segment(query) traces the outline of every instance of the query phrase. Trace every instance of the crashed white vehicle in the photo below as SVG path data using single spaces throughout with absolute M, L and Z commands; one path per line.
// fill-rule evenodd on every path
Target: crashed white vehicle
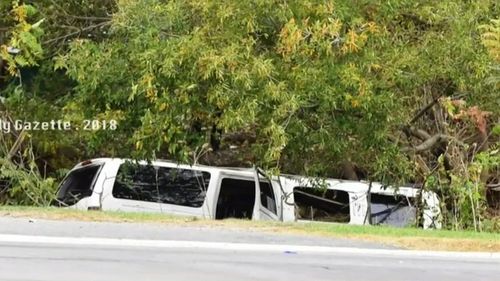
M 284 175 L 271 178 L 258 169 L 225 168 L 197 165 L 182 165 L 167 161 L 141 162 L 112 158 L 100 158 L 85 161 L 75 166 L 68 174 L 59 187 L 56 201 L 58 205 L 85 210 L 104 210 L 142 212 L 157 212 L 169 214 L 201 217 L 209 219 L 240 218 L 257 220 L 296 221 L 323 221 L 354 224 L 385 224 L 397 226 L 405 226 L 417 223 L 424 228 L 440 228 L 439 218 L 440 214 L 438 197 L 433 193 L 410 187 L 401 187 L 397 190 L 374 183 L 370 184 L 363 182 L 328 179 L 322 181 L 321 188 L 312 183 L 316 180 L 297 176 Z

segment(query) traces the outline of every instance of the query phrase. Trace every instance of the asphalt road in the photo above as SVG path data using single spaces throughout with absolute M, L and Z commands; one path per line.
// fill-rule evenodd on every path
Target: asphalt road
M 81 281 L 182 280 L 212 280 L 217 281 L 234 280 L 330 280 L 423 280 L 427 281 L 462 280 L 500 280 L 500 260 L 499 255 L 429 253 L 404 251 L 370 243 L 362 243 L 345 239 L 330 239 L 263 233 L 233 229 L 127 224 L 38 221 L 30 223 L 25 219 L 14 219 L 0 218 L 0 281 Z

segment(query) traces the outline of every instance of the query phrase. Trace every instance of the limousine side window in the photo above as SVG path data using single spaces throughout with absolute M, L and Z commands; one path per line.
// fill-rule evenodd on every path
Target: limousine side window
M 57 196 L 56 202 L 54 202 L 55 205 L 70 206 L 76 204 L 80 200 L 84 198 L 89 197 L 92 195 L 93 186 L 95 179 L 100 171 L 101 165 L 93 165 L 77 169 L 69 173 L 62 183 Z
M 337 190 L 306 187 L 295 187 L 294 192 L 295 206 L 298 219 L 315 221 L 336 222 L 346 223 L 350 222 L 350 208 L 349 193 L 341 190 Z
M 398 227 L 404 227 L 416 223 L 416 215 L 417 211 L 414 203 L 408 197 L 399 195 L 385 195 L 372 193 L 370 202 L 371 204 L 371 224 L 385 224 Z
M 127 162 L 121 165 L 118 171 L 112 193 L 115 198 L 152 202 L 171 204 L 190 207 L 202 207 L 205 198 L 210 179 L 210 173 L 195 170 L 161 167 L 149 165 L 141 165 Z
M 259 182 L 260 190 L 261 202 L 262 206 L 269 210 L 270 211 L 275 214 L 277 214 L 276 200 L 274 194 L 271 184 L 268 182 L 261 182 L 263 181 Z
M 229 178 L 222 178 L 221 184 L 216 209 L 216 219 L 234 218 L 251 219 L 255 203 L 255 181 L 251 180 L 245 180 Z

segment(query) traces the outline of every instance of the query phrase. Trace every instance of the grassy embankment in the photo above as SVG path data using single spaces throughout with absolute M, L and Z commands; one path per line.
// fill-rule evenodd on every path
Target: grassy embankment
M 233 219 L 218 221 L 151 213 L 98 212 L 88 212 L 55 208 L 17 207 L 9 206 L 0 206 L 0 216 L 23 217 L 42 219 L 69 220 L 112 222 L 132 222 L 166 224 L 172 224 L 184 226 L 198 226 L 236 228 L 257 231 L 321 236 L 325 237 L 346 238 L 377 242 L 401 247 L 406 249 L 423 250 L 470 251 L 477 251 L 500 252 L 500 233 L 480 233 L 468 231 L 426 230 L 411 228 L 396 228 L 380 226 L 358 226 L 341 224 L 321 223 L 290 223 L 249 221 Z

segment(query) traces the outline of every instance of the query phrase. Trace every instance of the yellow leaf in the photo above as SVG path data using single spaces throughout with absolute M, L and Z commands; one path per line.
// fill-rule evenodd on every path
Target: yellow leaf
M 159 111 L 164 111 L 166 109 L 167 105 L 166 103 L 162 103 L 159 108 Z
M 345 53 L 350 53 L 357 52 L 360 48 L 357 44 L 358 37 L 359 37 L 355 31 L 351 30 L 347 33 L 345 45 L 342 47 L 342 51 Z
M 136 145 L 136 149 L 138 150 L 141 150 L 143 148 L 143 144 L 142 141 L 137 141 L 135 147 Z

